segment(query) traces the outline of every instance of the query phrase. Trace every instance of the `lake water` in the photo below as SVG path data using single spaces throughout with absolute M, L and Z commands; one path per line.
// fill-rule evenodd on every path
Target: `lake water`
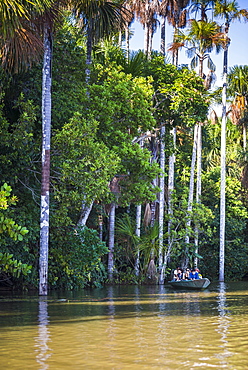
M 0 370 L 34 370 L 121 369 L 143 370 L 148 369 L 222 369 L 243 370 L 248 368 L 248 282 L 241 283 L 212 283 L 205 291 L 176 291 L 166 286 L 147 286 L 109 287 L 101 289 L 54 293 L 46 298 L 35 295 L 19 295 L 0 292 Z

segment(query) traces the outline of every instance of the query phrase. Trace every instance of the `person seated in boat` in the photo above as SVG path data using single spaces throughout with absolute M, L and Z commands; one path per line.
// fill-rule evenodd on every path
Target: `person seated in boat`
M 191 271 L 189 275 L 189 279 L 192 280 L 200 279 L 199 278 L 198 270 L 197 272 L 196 269 L 191 269 Z
M 177 276 L 179 267 L 175 269 L 173 273 L 173 280 L 177 280 Z
M 178 274 L 180 270 L 180 267 L 178 267 L 174 270 L 173 275 L 173 279 L 174 281 L 178 280 Z
M 184 273 L 183 279 L 186 280 L 190 280 L 190 276 L 189 278 L 190 273 L 190 269 L 188 268 L 187 268 Z
M 182 280 L 183 278 L 183 273 L 181 269 L 179 267 L 178 269 L 177 276 L 176 280 Z
M 199 269 L 197 268 L 195 268 L 195 270 L 198 274 L 198 278 L 201 279 L 202 279 L 202 276 Z

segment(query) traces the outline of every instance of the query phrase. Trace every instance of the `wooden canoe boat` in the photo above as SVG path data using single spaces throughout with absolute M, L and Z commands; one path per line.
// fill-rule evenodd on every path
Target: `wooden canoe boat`
M 168 281 L 168 284 L 174 288 L 185 289 L 204 289 L 208 287 L 210 283 L 210 280 L 207 278 L 201 278 L 203 279 L 190 280 Z

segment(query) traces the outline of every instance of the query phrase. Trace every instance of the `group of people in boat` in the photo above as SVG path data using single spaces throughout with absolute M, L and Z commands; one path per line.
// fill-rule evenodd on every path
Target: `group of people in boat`
M 202 277 L 201 273 L 200 275 L 200 270 L 196 267 L 192 269 L 187 268 L 184 270 L 179 267 L 178 268 L 174 270 L 174 274 L 173 279 L 174 281 L 183 280 L 192 280 L 201 279 Z

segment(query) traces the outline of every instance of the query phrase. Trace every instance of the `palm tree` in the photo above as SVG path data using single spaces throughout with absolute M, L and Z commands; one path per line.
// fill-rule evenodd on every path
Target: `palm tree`
M 215 6 L 214 15 L 219 17 L 224 18 L 225 22 L 223 31 L 224 35 L 223 46 L 224 50 L 223 65 L 223 77 L 222 100 L 222 118 L 221 141 L 221 179 L 220 202 L 220 240 L 219 263 L 219 281 L 224 281 L 224 265 L 225 243 L 225 194 L 226 172 L 226 118 L 227 84 L 228 58 L 228 49 L 230 42 L 228 35 L 231 22 L 237 20 L 241 21 L 243 19 L 248 21 L 248 11 L 244 9 L 240 10 L 236 1 L 224 0 L 217 0 Z
M 44 12 L 45 8 L 49 6 L 50 0 L 36 0 L 32 1 L 26 0 L 22 1 L 16 0 L 2 0 L 0 6 L 0 45 L 1 63 L 3 67 L 10 72 L 16 73 L 31 66 L 33 62 L 39 61 L 41 59 L 43 50 L 43 44 L 35 20 L 39 16 Z
M 171 45 L 170 50 L 174 51 L 178 48 L 186 47 L 187 55 L 192 58 L 191 61 L 191 68 L 194 69 L 198 66 L 199 70 L 198 73 L 200 77 L 204 78 L 203 68 L 204 61 L 207 60 L 207 66 L 211 72 L 215 72 L 215 66 L 209 54 L 215 47 L 217 52 L 221 51 L 222 40 L 218 24 L 215 22 L 201 21 L 203 20 L 197 21 L 193 19 L 190 22 L 190 27 L 187 33 L 179 32 L 175 43 Z M 200 203 L 201 193 L 201 148 L 202 126 L 200 122 L 194 132 L 197 138 L 197 147 L 193 146 L 191 166 L 191 171 L 189 192 L 188 205 L 188 212 L 190 213 L 192 208 L 193 194 L 194 188 L 193 183 L 195 162 L 196 162 L 195 157 L 197 152 L 197 174 L 196 197 L 196 202 Z M 196 226 L 196 236 L 195 240 L 196 250 L 198 249 L 198 232 Z M 185 240 L 186 244 L 190 242 L 188 235 Z M 187 228 L 192 223 L 188 220 Z M 195 135 L 194 137 L 194 145 L 195 143 Z M 186 264 L 186 260 L 184 264 Z
M 42 94 L 42 131 L 43 135 L 42 144 L 42 180 L 41 199 L 40 244 L 40 275 L 39 292 L 42 296 L 47 294 L 48 249 L 49 223 L 49 193 L 50 171 L 50 140 L 51 118 L 51 52 L 52 48 L 51 44 L 50 29 L 44 21 L 45 17 L 44 14 L 50 4 L 47 0 L 43 1 L 39 0 L 35 2 L 24 1 L 20 2 L 14 1 L 1 2 L 0 11 L 2 35 L 1 44 L 3 57 L 2 62 L 6 68 L 16 71 L 26 63 L 31 61 L 33 56 L 40 55 L 39 53 L 42 48 L 42 41 L 33 32 L 39 32 L 38 22 L 36 23 L 36 17 L 42 15 L 41 24 L 45 24 L 44 31 L 44 56 Z M 9 21 L 10 27 L 6 25 Z M 9 7 L 13 5 L 11 9 Z
M 163 234 L 164 226 L 163 228 L 164 220 L 164 210 L 165 188 L 165 178 L 164 174 L 165 168 L 165 146 L 164 142 L 165 130 L 165 126 L 161 124 L 160 137 L 160 164 L 161 174 L 159 184 L 160 188 L 159 199 L 159 274 L 159 283 L 162 284 L 164 283 L 164 278 L 163 257 Z
M 99 1 L 95 0 L 71 0 L 71 6 L 77 18 L 79 26 L 86 30 L 87 36 L 86 66 L 86 84 L 90 83 L 89 82 L 90 76 L 90 67 L 92 63 L 92 50 L 93 44 L 97 42 L 101 38 L 109 35 L 112 31 L 117 30 L 124 29 L 126 23 L 129 19 L 131 20 L 132 16 L 128 10 L 123 6 L 117 2 L 102 0 Z
M 52 83 L 52 54 L 53 32 L 55 22 L 61 14 L 60 9 L 63 4 L 63 0 L 56 0 L 52 5 L 43 15 L 43 16 L 40 20 L 40 24 L 43 29 L 43 35 L 44 51 L 42 77 L 42 156 L 41 179 L 41 195 L 40 218 L 40 245 L 39 268 L 39 295 L 47 295 L 48 291 L 48 261 L 49 239 L 49 224 L 50 202 L 50 153 L 51 131 L 51 123 L 52 99 L 51 95 Z
M 246 124 L 245 113 L 247 108 L 248 100 L 248 65 L 242 66 L 237 66 L 237 65 L 229 69 L 228 80 L 228 95 L 234 97 L 233 102 L 231 105 L 231 108 L 228 113 L 231 117 L 232 123 L 242 125 L 243 135 L 243 147 L 244 153 L 246 150 L 246 144 L 247 140 L 246 133 Z
M 191 5 L 190 7 L 190 11 L 195 13 L 195 18 L 197 15 L 199 11 L 200 15 L 200 20 L 205 21 L 209 20 L 208 19 L 207 15 L 207 11 L 215 9 L 214 8 L 215 0 L 193 0 Z
M 152 39 L 158 25 L 158 20 L 157 18 L 161 4 L 159 0 L 130 0 L 125 2 L 128 4 L 128 9 L 130 9 L 132 13 L 135 17 L 142 25 L 144 29 L 144 53 L 149 57 L 152 47 Z
M 187 11 L 185 8 L 189 5 L 189 0 L 163 0 L 161 3 L 159 15 L 162 16 L 161 37 L 161 47 L 160 47 L 162 55 L 166 54 L 165 53 L 165 18 L 169 24 L 173 26 L 174 30 L 174 34 L 173 38 L 174 42 L 179 28 L 184 28 L 187 23 Z M 178 65 L 178 49 L 175 49 L 175 52 L 171 55 L 173 55 L 173 60 L 172 64 Z

